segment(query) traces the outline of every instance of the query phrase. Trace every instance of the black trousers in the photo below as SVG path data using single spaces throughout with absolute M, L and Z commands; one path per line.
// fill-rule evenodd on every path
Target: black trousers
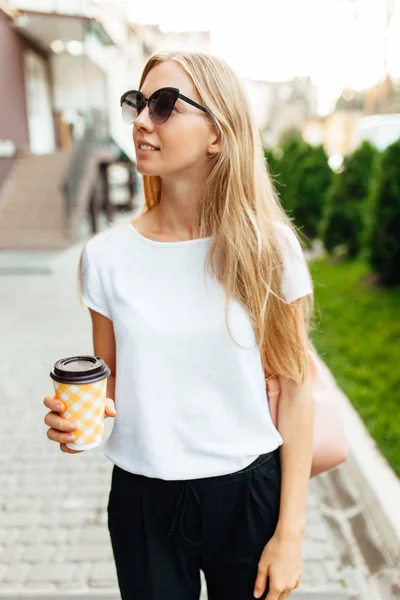
M 205 573 L 209 600 L 252 600 L 258 562 L 264 547 L 274 533 L 278 521 L 281 483 L 280 454 L 278 450 L 259 456 L 251 465 L 240 471 L 227 475 L 198 479 L 170 481 L 131 474 L 114 465 L 108 505 L 108 524 L 122 600 L 198 600 L 200 593 L 200 569 Z

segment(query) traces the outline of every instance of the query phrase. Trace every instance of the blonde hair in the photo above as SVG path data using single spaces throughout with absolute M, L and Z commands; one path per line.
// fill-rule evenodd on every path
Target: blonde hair
M 286 223 L 301 242 L 294 226 L 282 207 L 268 171 L 261 140 L 246 94 L 238 76 L 221 58 L 204 53 L 179 51 L 154 53 L 145 65 L 140 82 L 141 88 L 149 72 L 157 65 L 168 60 L 177 62 L 193 81 L 203 104 L 211 113 L 210 124 L 218 127 L 220 138 L 220 151 L 210 157 L 210 170 L 197 211 L 197 226 L 199 237 L 213 236 L 206 262 L 226 290 L 225 318 L 230 332 L 227 316 L 228 303 L 232 297 L 238 300 L 246 309 L 252 322 L 264 369 L 269 372 L 287 377 L 300 384 L 309 376 L 308 356 L 304 338 L 304 330 L 309 336 L 314 307 L 313 295 L 304 296 L 298 302 L 288 303 L 281 297 L 281 284 L 283 264 L 275 222 Z M 161 178 L 157 176 L 142 176 L 145 205 L 142 212 L 148 212 L 160 202 Z M 299 314 L 304 320 L 305 330 L 298 325 Z

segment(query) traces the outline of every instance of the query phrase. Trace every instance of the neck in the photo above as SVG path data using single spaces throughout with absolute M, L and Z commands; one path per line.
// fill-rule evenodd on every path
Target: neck
M 154 215 L 157 220 L 158 227 L 163 231 L 168 232 L 172 232 L 189 239 L 196 237 L 197 233 L 197 208 L 201 193 L 204 186 L 204 182 L 188 181 L 164 181 L 163 178 L 162 183 L 160 201 L 154 211 Z

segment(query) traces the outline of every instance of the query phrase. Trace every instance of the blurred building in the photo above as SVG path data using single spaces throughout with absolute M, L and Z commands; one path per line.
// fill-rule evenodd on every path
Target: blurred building
M 393 79 L 388 73 L 386 77 L 368 90 L 365 95 L 365 113 L 367 116 L 377 114 L 387 114 L 400 113 L 400 83 L 393 80 Z
M 285 82 L 256 81 L 244 78 L 244 83 L 258 127 L 261 132 L 264 143 L 268 146 L 274 146 L 278 141 L 283 131 L 290 127 L 302 128 L 305 121 L 317 113 L 317 88 L 312 83 L 310 77 L 296 77 L 292 80 Z
M 378 82 L 368 90 L 360 91 L 345 89 L 337 101 L 333 113 L 324 117 L 316 117 L 306 120 L 303 127 L 303 138 L 312 145 L 323 144 L 325 150 L 329 156 L 336 155 L 345 156 L 353 152 L 363 139 L 367 139 L 379 149 L 384 149 L 398 137 L 398 127 L 400 111 L 400 84 L 387 75 L 383 81 Z
M 0 248 L 53 248 L 69 246 L 78 236 L 80 221 L 90 215 L 94 231 L 96 213 L 103 208 L 111 215 L 108 191 L 107 166 L 121 159 L 135 160 L 130 128 L 121 123 L 119 100 L 121 94 L 136 84 L 144 62 L 145 48 L 137 30 L 129 24 L 123 11 L 113 4 L 96 5 L 86 0 L 14 0 L 11 5 L 2 4 L 0 11 L 0 70 L 7 85 L 0 88 L 0 218 Z
M 139 25 L 141 39 L 143 40 L 148 57 L 155 50 L 167 51 L 180 50 L 203 52 L 207 53 L 210 52 L 210 31 L 164 31 L 157 25 Z
M 272 94 L 271 90 L 273 83 L 266 81 L 259 81 L 246 78 L 241 78 L 241 80 L 245 89 L 250 103 L 257 126 L 260 131 L 264 129 L 267 125 L 269 116 L 271 110 Z
M 302 131 L 304 140 L 312 145 L 320 145 L 322 144 L 328 156 L 337 155 L 344 156 L 350 154 L 356 147 L 355 134 L 358 124 L 362 116 L 362 112 L 358 110 L 337 110 L 329 115 L 322 117 L 315 117 L 304 122 Z

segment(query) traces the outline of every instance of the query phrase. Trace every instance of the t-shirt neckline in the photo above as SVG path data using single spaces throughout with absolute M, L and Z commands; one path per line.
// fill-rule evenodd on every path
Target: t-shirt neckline
M 139 239 L 146 243 L 150 245 L 157 246 L 161 246 L 178 247 L 188 245 L 192 245 L 207 242 L 213 238 L 213 236 L 211 236 L 189 240 L 173 241 L 161 241 L 155 240 L 148 238 L 143 235 L 135 228 L 130 221 L 128 224 L 133 231 Z

